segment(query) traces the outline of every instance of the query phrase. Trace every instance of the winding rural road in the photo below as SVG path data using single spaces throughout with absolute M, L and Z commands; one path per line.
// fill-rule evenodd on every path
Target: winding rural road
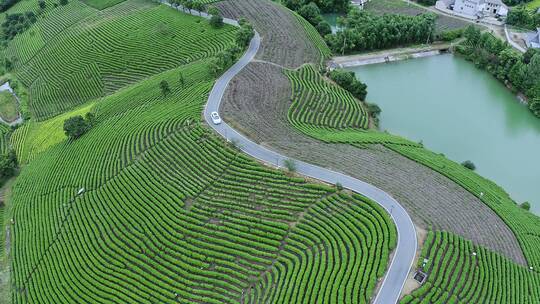
M 297 173 L 333 184 L 340 182 L 346 188 L 363 195 L 378 203 L 389 212 L 397 228 L 397 245 L 394 252 L 394 256 L 387 271 L 381 286 L 373 302 L 377 304 L 390 304 L 397 303 L 404 285 L 414 261 L 417 247 L 417 241 L 415 227 L 410 217 L 404 208 L 393 198 L 387 193 L 369 184 L 349 176 L 327 169 L 294 159 L 296 166 Z M 240 149 L 247 154 L 266 163 L 281 166 L 288 157 L 261 146 L 239 133 L 225 122 L 218 125 L 213 124 L 210 114 L 219 110 L 222 99 L 229 82 L 247 65 L 253 60 L 260 47 L 261 39 L 260 35 L 256 32 L 245 54 L 217 80 L 213 87 L 204 110 L 204 118 L 211 127 L 228 141 L 235 141 Z M 189 14 L 210 18 L 208 14 L 189 9 Z M 238 26 L 238 21 L 224 18 L 225 23 Z M 174 7 L 166 0 L 162 0 L 159 2 Z M 180 5 L 173 8 L 184 11 Z
M 346 188 L 361 194 L 377 202 L 389 212 L 396 225 L 398 234 L 397 244 L 392 261 L 379 291 L 373 303 L 382 304 L 391 304 L 397 302 L 414 261 L 417 245 L 415 227 L 410 217 L 404 208 L 393 198 L 385 192 L 369 184 L 349 176 L 294 159 L 298 173 L 310 177 L 333 184 L 339 182 Z M 230 141 L 235 141 L 241 150 L 251 156 L 264 162 L 280 166 L 288 157 L 261 146 L 242 135 L 225 122 L 218 125 L 213 124 L 209 113 L 214 111 L 219 112 L 220 105 L 225 91 L 230 81 L 249 63 L 253 60 L 259 48 L 261 39 L 258 33 L 255 33 L 247 51 L 240 59 L 217 80 L 209 96 L 204 112 L 204 116 L 208 124 L 223 137 Z

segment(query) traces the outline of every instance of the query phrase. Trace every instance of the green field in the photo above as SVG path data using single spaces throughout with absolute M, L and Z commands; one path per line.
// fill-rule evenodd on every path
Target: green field
M 348 289 L 357 300 L 369 298 L 378 277 L 382 276 L 396 239 L 395 230 L 387 214 L 376 204 L 361 197 L 335 193 L 334 188 L 306 183 L 302 178 L 289 177 L 278 171 L 265 168 L 221 142 L 199 122 L 200 113 L 213 82 L 208 73 L 207 63 L 203 61 L 161 74 L 104 99 L 92 109 L 98 120 L 96 127 L 75 142 L 62 141 L 36 156 L 19 176 L 13 189 L 15 210 L 13 250 L 14 282 L 13 297 L 15 303 L 34 302 L 97 302 L 175 303 L 180 299 L 187 302 L 225 303 L 237 302 L 245 289 L 245 296 L 289 299 L 298 289 L 277 294 L 273 284 L 307 286 L 302 295 L 308 302 L 330 291 L 333 299 L 351 296 L 337 284 L 325 284 L 314 288 L 308 275 L 350 282 Z M 157 85 L 163 79 L 175 84 L 169 97 L 163 98 Z M 189 81 L 182 88 L 176 81 L 180 71 Z M 287 272 L 287 277 L 275 276 L 294 265 L 302 270 Z M 324 260 L 334 261 L 335 266 L 324 268 L 317 263 Z M 297 260 L 298 254 L 304 254 L 309 258 Z M 349 248 L 349 254 L 339 252 L 341 248 Z M 76 194 L 82 186 L 86 191 L 81 195 Z M 328 214 L 333 214 L 334 221 L 329 221 Z
M 13 121 L 18 117 L 17 102 L 14 96 L 8 91 L 4 91 L 0 92 L 0 117 L 4 120 L 9 122 Z
M 83 0 L 86 4 L 97 9 L 102 10 L 109 7 L 113 6 L 127 0 Z
M 6 54 L 16 65 L 16 76 L 29 90 L 29 108 L 35 119 L 42 120 L 64 112 L 92 99 L 110 94 L 124 87 L 166 70 L 206 57 L 207 55 L 225 47 L 224 43 L 230 43 L 228 37 L 232 37 L 233 32 L 229 26 L 216 31 L 211 29 L 208 23 L 197 17 L 187 15 L 179 19 L 176 11 L 147 1 L 131 0 L 101 11 L 97 11 L 79 2 L 73 2 L 50 13 L 47 18 L 41 19 L 31 29 L 16 37 L 6 50 Z M 198 32 L 204 35 L 193 35 Z
M 291 105 L 288 117 L 291 124 L 306 135 L 322 140 L 328 143 L 347 143 L 361 148 L 364 144 L 381 144 L 446 176 L 476 196 L 499 215 L 514 233 L 520 244 L 521 248 L 528 263 L 534 269 L 540 269 L 540 218 L 529 212 L 518 207 L 505 191 L 494 183 L 480 176 L 474 172 L 446 158 L 442 155 L 431 152 L 420 145 L 399 137 L 385 133 L 367 130 L 364 124 L 357 123 L 357 119 L 366 118 L 366 113 L 361 107 L 346 105 L 354 104 L 343 89 L 332 83 L 328 80 L 324 80 L 320 74 L 310 67 L 304 67 L 298 70 L 286 72 L 292 87 Z M 480 302 L 489 300 L 490 296 L 482 295 Z M 540 287 L 534 291 L 540 294 Z M 447 303 L 435 301 L 432 303 Z M 467 284 L 474 283 L 467 280 Z M 352 117 L 354 123 L 350 123 Z
M 372 297 L 376 283 L 386 270 L 390 252 L 396 244 L 396 230 L 388 214 L 377 204 L 359 195 L 338 191 L 333 186 L 318 184 L 259 164 L 213 134 L 201 120 L 201 112 L 215 80 L 210 73 L 210 59 L 234 43 L 236 28 L 211 29 L 205 20 L 146 2 L 126 1 L 97 13 L 82 3 L 73 3 L 39 21 L 25 33 L 11 42 L 7 51 L 22 58 L 15 74 L 29 87 L 30 107 L 37 120 L 31 120 L 15 131 L 10 140 L 24 166 L 12 187 L 13 216 L 11 303 L 236 303 L 245 301 L 313 303 L 317 301 L 365 303 Z M 64 119 L 90 112 L 96 116 L 95 126 L 77 140 L 68 141 L 62 129 Z M 170 92 L 164 95 L 159 88 L 162 81 L 169 83 Z M 54 22 L 65 22 L 61 31 L 52 25 L 48 31 L 42 29 Z M 84 65 L 93 67 L 83 72 Z
M 498 254 L 475 245 L 471 242 L 447 232 L 430 232 L 424 245 L 417 266 L 428 275 L 427 281 L 410 295 L 405 296 L 399 304 L 428 303 L 540 303 L 540 274 L 512 262 Z M 422 267 L 423 260 L 427 258 L 427 263 Z

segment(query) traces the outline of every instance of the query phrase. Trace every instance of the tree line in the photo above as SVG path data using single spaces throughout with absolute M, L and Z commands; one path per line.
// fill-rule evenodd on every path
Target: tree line
M 523 55 L 504 42 L 489 33 L 483 33 L 478 29 L 470 25 L 464 32 L 465 41 L 456 47 L 456 52 L 472 62 L 477 66 L 488 71 L 509 87 L 516 92 L 520 92 L 527 97 L 530 110 L 540 119 L 540 50 L 530 49 Z
M 508 14 L 506 22 L 507 24 L 534 30 L 538 27 L 540 27 L 540 13 L 536 13 L 535 11 L 531 10 L 524 6 L 521 5 L 511 9 Z
M 282 4 L 283 4 L 288 8 L 294 11 L 298 11 L 304 6 L 308 5 L 312 3 L 318 7 L 324 13 L 340 12 L 343 13 L 348 12 L 350 4 L 350 0 L 282 0 Z
M 428 43 L 434 40 L 435 25 L 436 15 L 431 13 L 414 16 L 388 14 L 382 15 L 376 15 L 356 8 L 352 8 L 346 18 L 340 19 L 339 24 L 342 29 L 335 34 L 326 35 L 325 39 L 329 47 L 336 53 L 342 54 L 359 51 L 390 48 L 415 43 Z

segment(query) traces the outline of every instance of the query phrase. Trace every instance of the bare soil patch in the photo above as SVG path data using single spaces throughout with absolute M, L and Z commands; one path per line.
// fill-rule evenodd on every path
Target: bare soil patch
M 305 136 L 290 125 L 287 119 L 287 112 L 290 105 L 291 88 L 287 78 L 279 67 L 261 62 L 249 64 L 231 83 L 225 94 L 222 109 L 224 119 L 254 140 L 286 155 L 338 171 L 368 182 L 390 193 L 404 206 L 411 215 L 415 224 L 424 229 L 429 228 L 454 232 L 481 245 L 499 252 L 519 263 L 524 264 L 525 259 L 515 236 L 505 223 L 487 206 L 467 191 L 446 177 L 432 170 L 380 145 L 366 145 L 363 149 L 344 144 L 327 144 Z
M 243 17 L 250 21 L 262 37 L 261 46 L 255 58 L 271 62 L 290 68 L 296 68 L 305 63 L 311 62 L 316 63 L 320 62 L 320 55 L 318 49 L 311 43 L 302 27 L 292 12 L 279 4 L 265 0 L 228 0 L 217 3 L 216 5 L 225 17 L 236 19 Z

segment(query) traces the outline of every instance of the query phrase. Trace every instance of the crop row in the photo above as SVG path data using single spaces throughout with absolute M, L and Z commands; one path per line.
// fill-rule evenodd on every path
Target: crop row
M 365 299 L 371 296 L 374 281 L 385 271 L 389 251 L 395 242 L 395 229 L 387 214 L 375 204 L 364 199 L 336 193 L 333 187 L 309 184 L 302 178 L 288 176 L 279 171 L 264 167 L 228 146 L 201 125 L 200 113 L 215 79 L 208 74 L 208 60 L 202 60 L 158 75 L 102 99 L 92 110 L 96 117 L 95 127 L 73 142 L 62 141 L 35 155 L 19 176 L 13 188 L 14 205 L 12 303 L 237 303 L 251 286 L 257 286 L 266 273 L 274 273 L 274 265 L 287 265 L 294 261 L 294 251 L 323 240 L 330 251 L 314 255 L 315 260 L 335 261 L 339 268 L 349 270 L 343 274 L 336 273 L 337 266 L 311 272 L 326 279 L 319 289 L 335 299 L 342 281 L 348 290 L 355 290 L 354 299 Z M 158 88 L 162 80 L 169 82 L 170 92 L 164 96 Z M 20 129 L 15 136 L 30 141 L 35 137 L 24 135 L 34 130 Z M 181 73 L 185 80 L 182 85 L 178 79 Z M 352 247 L 356 254 L 347 252 Z
M 469 241 L 450 233 L 437 231 L 439 232 L 429 232 L 418 262 L 421 269 L 428 274 L 428 278 L 424 285 L 402 299 L 400 304 L 417 303 L 538 303 L 540 299 L 540 273 L 514 263 L 506 258 L 483 247 L 474 245 Z M 427 262 L 422 268 L 423 260 L 427 258 Z
M 285 72 L 292 84 L 292 103 L 288 115 L 289 121 L 295 126 L 299 128 L 308 128 L 312 127 L 337 129 L 358 128 L 362 129 L 367 128 L 369 122 L 368 115 L 366 111 L 358 100 L 353 97 L 349 92 L 323 79 L 321 75 L 310 65 L 306 65 L 296 71 Z
M 158 6 L 136 1 L 128 1 L 110 9 L 118 12 L 122 8 L 126 8 L 126 12 L 104 15 L 100 13 L 82 19 L 77 23 L 71 24 L 78 17 L 68 18 L 60 27 L 69 26 L 65 30 L 56 32 L 49 30 L 52 25 L 50 20 L 65 15 L 71 16 L 68 12 L 61 10 L 41 20 L 31 30 L 35 33 L 31 35 L 24 35 L 14 40 L 9 51 L 9 57 L 16 58 L 17 76 L 30 90 L 29 108 L 38 119 L 48 118 L 94 98 L 113 93 L 119 89 L 151 76 L 186 63 L 206 58 L 228 47 L 234 37 L 235 28 L 226 26 L 221 29 L 214 29 L 197 17 L 188 15 L 178 18 L 180 13 L 163 6 Z
M 246 301 L 250 303 L 312 303 L 316 302 L 335 303 L 368 303 L 377 280 L 383 275 L 386 268 L 389 251 L 395 246 L 396 238 L 395 231 L 387 214 L 375 203 L 357 195 L 352 196 L 337 194 L 326 198 L 311 206 L 294 226 L 289 236 L 283 241 L 284 249 L 273 266 L 260 283 L 250 287 Z
M 444 156 L 431 152 L 423 148 L 399 145 L 387 145 L 388 147 L 409 158 L 425 165 L 446 176 L 457 183 L 484 202 L 488 206 L 502 219 L 514 233 L 520 244 L 529 265 L 540 270 L 540 219 L 527 211 L 517 207 L 515 203 L 505 191 L 493 182 L 486 179 L 466 168 L 445 158 Z

